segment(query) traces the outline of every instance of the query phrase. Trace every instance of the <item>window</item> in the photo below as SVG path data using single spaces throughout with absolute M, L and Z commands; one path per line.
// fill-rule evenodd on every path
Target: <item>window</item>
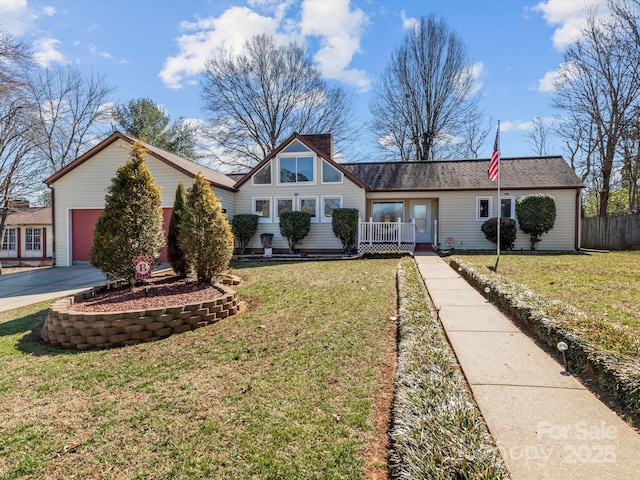
M 26 238 L 25 249 L 28 251 L 37 251 L 41 250 L 41 234 L 42 230 L 39 228 L 26 228 Z
M 6 228 L 4 234 L 2 244 L 2 251 L 13 251 L 17 250 L 16 229 L 14 228 Z
M 269 162 L 259 170 L 253 177 L 253 185 L 270 185 L 272 182 L 271 166 L 271 162 Z
M 313 157 L 307 156 L 305 157 L 288 157 L 280 158 L 280 172 L 279 183 L 314 183 L 314 161 Z
M 501 217 L 506 218 L 515 218 L 515 197 L 501 197 Z
M 492 197 L 476 197 L 476 221 L 485 221 L 491 218 L 492 204 Z
M 323 183 L 342 183 L 342 173 L 329 163 L 325 160 L 323 160 L 322 165 L 322 175 L 323 175 L 322 179 Z
M 259 222 L 263 223 L 271 221 L 271 198 L 253 198 L 254 212 L 259 218 Z
M 318 222 L 318 218 L 317 209 L 318 201 L 317 197 L 299 197 L 299 209 L 300 211 L 309 213 L 311 216 L 311 222 Z
M 283 150 L 283 153 L 298 153 L 303 152 L 310 153 L 310 150 L 305 146 L 303 144 L 296 140 Z
M 373 202 L 372 207 L 372 217 L 374 222 L 396 222 L 403 217 L 404 207 L 404 202 Z
M 293 211 L 294 203 L 293 198 L 276 198 L 276 221 L 278 221 L 282 213 Z
M 333 210 L 338 208 L 342 208 L 342 196 L 338 196 L 334 197 L 322 197 L 322 222 L 331 222 L 332 218 Z

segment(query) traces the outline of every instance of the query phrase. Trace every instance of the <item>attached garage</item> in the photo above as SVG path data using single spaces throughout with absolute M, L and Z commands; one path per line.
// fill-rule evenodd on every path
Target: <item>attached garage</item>
M 97 220 L 102 213 L 103 209 L 70 209 L 69 220 L 71 244 L 71 264 L 89 262 L 91 248 L 93 244 L 93 234 Z M 163 228 L 167 233 L 172 210 L 171 208 L 163 208 Z M 159 261 L 167 262 L 167 250 L 166 246 L 160 252 Z
M 103 209 L 106 194 L 119 166 L 123 165 L 128 161 L 130 148 L 136 140 L 119 132 L 115 132 L 86 153 L 44 181 L 51 188 L 53 203 L 54 244 L 55 266 L 68 266 L 74 263 L 89 262 L 95 224 Z M 142 142 L 147 150 L 146 164 L 160 189 L 165 231 L 167 230 L 178 184 L 182 183 L 186 189 L 190 187 L 196 174 L 200 174 L 209 181 L 213 192 L 230 215 L 234 213 L 234 180 L 218 172 Z M 167 261 L 166 246 L 161 252 L 160 261 Z

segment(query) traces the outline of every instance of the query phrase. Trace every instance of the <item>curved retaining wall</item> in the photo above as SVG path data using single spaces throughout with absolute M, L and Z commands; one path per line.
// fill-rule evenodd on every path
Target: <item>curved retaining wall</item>
M 60 299 L 52 304 L 41 331 L 41 337 L 46 344 L 62 348 L 83 350 L 104 349 L 134 345 L 144 342 L 149 342 L 165 338 L 175 333 L 181 333 L 209 325 L 234 314 L 238 311 L 239 302 L 235 291 L 222 285 L 213 285 L 222 294 L 211 301 L 172 307 L 135 311 L 105 312 L 79 312 L 73 310 L 73 305 L 89 299 L 101 292 L 102 288 Z

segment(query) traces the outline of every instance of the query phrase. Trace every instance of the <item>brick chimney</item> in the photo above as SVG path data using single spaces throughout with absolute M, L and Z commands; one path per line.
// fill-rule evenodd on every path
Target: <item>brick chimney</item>
M 325 154 L 330 158 L 332 158 L 332 136 L 329 132 L 329 134 L 313 134 L 301 135 L 307 142 L 313 145 L 316 149 Z

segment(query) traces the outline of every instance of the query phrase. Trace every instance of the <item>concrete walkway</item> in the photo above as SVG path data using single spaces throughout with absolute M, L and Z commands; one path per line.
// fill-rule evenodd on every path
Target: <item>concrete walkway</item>
M 428 291 L 435 305 L 440 308 L 440 318 L 476 401 L 513 479 L 625 479 L 640 478 L 640 436 L 573 377 L 564 373 L 564 368 L 524 334 L 440 258 L 434 254 L 417 252 L 415 259 Z

